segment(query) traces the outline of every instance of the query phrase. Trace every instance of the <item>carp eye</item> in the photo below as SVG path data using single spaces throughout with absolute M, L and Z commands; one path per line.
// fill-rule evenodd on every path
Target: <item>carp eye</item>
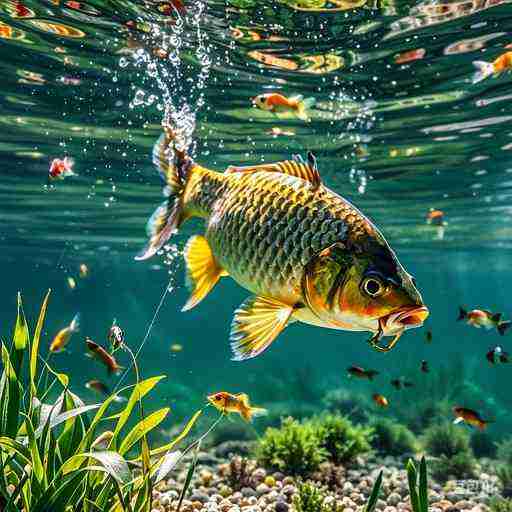
M 362 284 L 362 288 L 365 293 L 371 297 L 377 297 L 384 292 L 385 288 L 382 282 L 379 278 L 371 276 L 373 277 L 368 277 L 363 280 Z

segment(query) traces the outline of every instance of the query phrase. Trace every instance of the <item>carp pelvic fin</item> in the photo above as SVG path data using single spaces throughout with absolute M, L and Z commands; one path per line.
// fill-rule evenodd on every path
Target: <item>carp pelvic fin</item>
M 231 345 L 234 355 L 232 360 L 239 361 L 255 357 L 266 349 L 286 326 L 294 310 L 294 307 L 271 298 L 256 296 L 252 296 L 242 303 L 235 313 L 231 327 L 230 338 Z
M 225 172 L 229 174 L 239 172 L 245 173 L 262 172 L 274 172 L 286 174 L 302 179 L 311 183 L 315 189 L 321 185 L 321 180 L 320 176 L 314 155 L 309 151 L 307 156 L 308 160 L 307 163 L 297 157 L 292 160 L 287 160 L 275 163 L 257 165 L 253 166 L 241 167 L 231 166 L 227 168 Z
M 190 238 L 185 247 L 184 254 L 187 270 L 187 283 L 192 290 L 191 296 L 183 307 L 181 311 L 188 311 L 198 304 L 213 288 L 221 276 L 229 275 L 218 265 L 213 255 L 210 247 L 207 241 L 203 236 L 195 235 Z

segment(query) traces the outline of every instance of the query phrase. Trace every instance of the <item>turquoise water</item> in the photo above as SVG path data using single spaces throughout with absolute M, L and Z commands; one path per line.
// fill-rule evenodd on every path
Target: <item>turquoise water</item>
M 1 337 L 8 338 L 14 319 L 16 292 L 21 289 L 28 314 L 34 319 L 45 289 L 53 289 L 44 341 L 49 344 L 54 334 L 80 312 L 83 326 L 65 353 L 50 356 L 54 367 L 70 373 L 74 390 L 88 400 L 95 399 L 83 386 L 91 378 L 101 378 L 114 387 L 117 381 L 84 356 L 84 335 L 103 343 L 114 317 L 125 330 L 127 343 L 136 351 L 150 330 L 138 357 L 144 375 L 168 374 L 168 379 L 155 400 L 171 405 L 175 412 L 169 427 L 203 405 L 206 394 L 223 389 L 249 392 L 254 402 L 270 408 L 269 423 L 282 414 L 306 415 L 325 409 L 336 390 L 347 390 L 359 409 L 398 418 L 419 431 L 433 419 L 421 404 L 441 404 L 441 414 L 451 419 L 450 406 L 465 405 L 494 420 L 488 432 L 497 439 L 511 430 L 510 365 L 489 366 L 484 355 L 494 344 L 512 350 L 510 338 L 455 322 L 459 304 L 512 314 L 509 300 L 512 197 L 510 72 L 473 84 L 474 60 L 493 61 L 512 43 L 510 2 L 256 2 L 186 2 L 182 21 L 164 2 L 5 2 L 0 3 L 1 129 L 0 233 L 3 293 L 0 305 Z M 277 161 L 310 149 L 316 154 L 322 178 L 328 186 L 353 202 L 377 224 L 415 279 L 431 312 L 424 328 L 408 331 L 390 354 L 379 354 L 367 346 L 365 333 L 338 332 L 297 324 L 290 326 L 265 354 L 246 362 L 232 362 L 228 337 L 233 311 L 249 294 L 227 278 L 199 306 L 189 313 L 179 313 L 187 297 L 181 251 L 188 236 L 203 231 L 200 221 L 189 222 L 172 241 L 173 247 L 149 261 L 135 262 L 133 258 L 145 242 L 145 222 L 161 199 L 161 184 L 150 157 L 166 104 L 194 134 L 194 157 L 202 164 L 221 171 L 228 165 Z M 252 108 L 250 98 L 270 90 L 316 98 L 309 123 L 290 117 L 281 118 Z M 47 173 L 52 158 L 73 157 L 77 176 L 47 185 Z M 372 383 L 349 380 L 345 368 L 354 364 L 376 369 L 381 373 Z M 424 222 L 430 207 L 445 211 L 447 225 L 441 230 Z M 416 385 L 412 389 L 395 391 L 389 381 L 403 374 Z M 389 409 L 380 412 L 369 398 L 377 391 L 390 399 Z M 154 57 L 163 40 L 171 41 L 171 58 Z M 275 137 L 266 133 L 274 126 L 295 134 Z M 90 276 L 81 280 L 78 265 L 86 263 Z M 431 373 L 420 373 L 420 361 L 428 360 Z M 433 343 L 426 343 L 426 329 L 432 329 Z M 171 344 L 182 344 L 182 352 L 171 352 Z M 77 281 L 73 290 L 66 281 L 70 276 Z

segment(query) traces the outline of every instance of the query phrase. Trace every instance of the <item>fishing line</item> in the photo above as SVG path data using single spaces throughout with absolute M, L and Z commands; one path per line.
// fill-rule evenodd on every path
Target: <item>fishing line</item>
M 126 369 L 120 378 L 113 390 L 113 394 L 117 391 L 124 380 L 133 367 L 151 332 L 156 320 L 160 310 L 169 291 L 170 285 L 171 287 L 173 277 L 171 276 L 167 284 L 163 293 L 160 301 L 157 307 L 144 337 L 135 354 L 134 359 L 130 365 Z

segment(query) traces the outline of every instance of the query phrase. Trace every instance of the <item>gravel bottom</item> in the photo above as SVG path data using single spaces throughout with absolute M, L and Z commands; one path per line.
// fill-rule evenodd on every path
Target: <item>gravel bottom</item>
M 213 452 L 204 452 L 200 454 L 195 476 L 181 508 L 182 512 L 202 511 L 211 512 L 294 512 L 293 499 L 297 491 L 298 479 L 278 472 L 269 472 L 252 460 L 246 460 L 246 466 L 239 455 L 227 455 L 227 449 L 221 445 Z M 365 505 L 375 480 L 382 469 L 384 477 L 379 500 L 375 509 L 379 512 L 411 512 L 405 464 L 401 459 L 389 457 L 358 459 L 351 467 L 336 466 L 329 463 L 323 464 L 319 471 L 308 480 L 323 488 L 326 496 L 323 503 L 331 505 L 332 509 L 347 512 L 356 512 Z M 476 479 L 461 481 L 448 480 L 443 486 L 429 479 L 429 512 L 489 512 L 488 500 L 497 493 L 498 486 L 496 477 L 481 472 Z M 185 463 L 182 470 L 165 481 L 159 483 L 153 494 L 153 512 L 174 512 L 177 508 L 180 493 L 188 468 Z

